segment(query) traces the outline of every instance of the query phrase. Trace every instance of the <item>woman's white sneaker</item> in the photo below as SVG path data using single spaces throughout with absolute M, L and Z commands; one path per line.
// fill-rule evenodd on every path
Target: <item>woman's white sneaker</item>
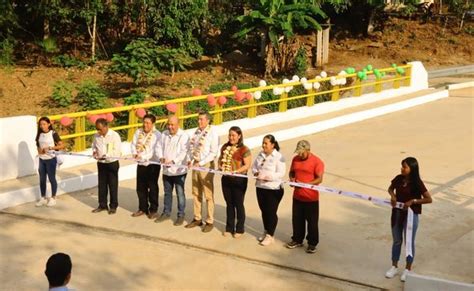
M 36 207 L 40 207 L 46 205 L 47 203 L 46 199 L 43 197 L 41 197 L 36 203 L 35 205 Z
M 401 281 L 404 282 L 406 281 L 406 278 L 407 274 L 411 273 L 410 272 L 410 270 L 406 269 L 405 269 L 402 274 L 400 278 Z
M 265 230 L 264 233 L 259 237 L 256 239 L 260 242 L 262 242 L 265 238 L 267 234 L 267 233 Z
M 55 206 L 56 204 L 56 199 L 54 198 L 49 198 L 47 204 L 45 204 L 49 207 Z
M 385 277 L 388 278 L 392 278 L 396 275 L 398 274 L 398 268 L 393 266 L 385 273 Z
M 265 246 L 267 246 L 273 243 L 274 242 L 274 238 L 271 236 L 267 234 L 266 234 L 265 238 L 260 242 L 260 245 Z

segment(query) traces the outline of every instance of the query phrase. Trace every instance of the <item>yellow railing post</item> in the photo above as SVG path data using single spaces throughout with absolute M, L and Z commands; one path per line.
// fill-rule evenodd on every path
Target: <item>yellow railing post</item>
M 79 136 L 81 137 L 76 137 L 74 140 L 74 151 L 78 152 L 81 151 L 85 150 L 86 147 L 85 136 Z M 80 117 L 76 118 L 75 123 L 75 132 L 76 134 L 85 132 L 85 116 Z
M 314 99 L 315 99 L 313 95 L 314 91 L 313 89 L 308 89 L 307 92 L 308 95 L 311 95 L 306 98 L 306 106 L 313 106 L 314 104 Z
M 288 93 L 284 92 L 280 95 L 279 112 L 283 112 L 287 111 L 287 106 L 288 100 L 287 102 Z
M 395 72 L 395 80 L 393 82 L 393 88 L 396 89 L 400 88 L 400 80 L 397 79 L 401 76 L 398 72 Z
M 249 101 L 249 105 L 252 105 L 252 107 L 249 107 L 247 112 L 248 118 L 253 118 L 257 116 L 257 103 L 255 99 L 253 98 Z
M 382 90 L 382 84 L 379 79 L 378 80 L 376 76 L 376 79 L 374 87 L 374 91 L 377 92 L 381 92 Z
M 361 80 L 358 78 L 356 78 L 354 92 L 354 96 L 361 96 L 362 94 Z
M 405 72 L 405 76 L 408 77 L 408 78 L 404 80 L 404 86 L 410 86 L 411 84 L 411 79 L 412 75 L 411 72 L 412 66 L 410 65 L 406 68 Z
M 133 109 L 129 110 L 129 118 L 128 123 L 129 125 L 138 123 L 138 119 L 135 112 L 135 109 L 131 108 Z M 129 128 L 127 132 L 127 141 L 131 142 L 135 133 L 136 129 L 134 126 L 133 128 Z
M 218 104 L 215 107 L 215 111 L 218 111 L 214 113 L 214 124 L 217 125 L 221 124 L 223 121 L 223 114 L 220 110 L 224 107 Z
M 184 128 L 184 119 L 182 118 L 185 114 L 184 109 L 184 103 L 179 101 L 177 110 L 176 115 L 179 119 L 179 124 L 180 128 Z
M 332 92 L 331 97 L 331 101 L 335 101 L 339 100 L 340 94 L 340 89 L 339 85 L 336 85 L 332 87 L 334 91 Z

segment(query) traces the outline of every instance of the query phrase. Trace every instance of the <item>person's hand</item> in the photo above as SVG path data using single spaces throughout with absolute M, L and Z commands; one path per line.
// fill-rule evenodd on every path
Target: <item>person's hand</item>
M 414 201 L 412 198 L 411 200 L 410 200 L 406 202 L 405 201 L 404 208 L 405 209 L 406 209 L 412 205 Z
M 259 172 L 255 172 L 257 173 L 254 173 L 254 177 L 257 177 L 257 180 L 259 176 Z
M 390 200 L 392 207 L 395 207 L 397 202 L 396 199 L 397 198 L 393 195 L 391 195 L 391 200 Z
M 46 154 L 47 153 L 47 149 L 45 148 L 41 148 L 40 153 L 42 154 Z

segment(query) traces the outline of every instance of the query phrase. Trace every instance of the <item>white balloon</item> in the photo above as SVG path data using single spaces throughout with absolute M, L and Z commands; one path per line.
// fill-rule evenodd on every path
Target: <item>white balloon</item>
M 340 76 L 344 76 L 348 74 L 343 70 L 341 71 L 340 71 L 338 75 Z
M 313 88 L 313 84 L 311 83 L 306 83 L 308 82 L 304 83 L 303 84 L 304 89 L 309 90 Z
M 283 79 L 282 83 L 285 84 L 291 82 L 289 80 L 285 78 L 286 79 Z
M 259 87 L 263 87 L 267 86 L 267 84 L 265 80 L 260 80 L 259 83 Z
M 296 82 L 300 81 L 300 80 L 299 76 L 295 75 L 292 77 L 292 81 Z
M 307 83 L 307 78 L 303 77 L 300 79 L 300 81 L 302 84 Z
M 346 78 L 342 78 L 344 79 L 341 79 L 341 85 L 345 85 L 347 83 L 347 79 Z
M 260 91 L 256 91 L 253 93 L 253 97 L 255 100 L 259 100 L 262 96 L 262 92 Z
M 293 88 L 293 86 L 287 86 L 289 87 L 285 87 L 284 89 L 286 93 L 289 93 Z
M 338 82 L 334 76 L 330 78 L 330 82 L 332 86 L 338 85 Z
M 276 95 L 281 95 L 283 93 L 284 89 L 284 88 L 279 87 L 275 87 L 274 89 L 273 87 L 273 94 Z
M 326 78 L 327 77 L 327 73 L 324 71 L 323 70 L 320 74 L 320 75 L 322 78 Z
M 314 84 L 313 82 L 313 88 L 315 89 L 319 89 L 321 85 L 320 84 L 319 82 L 315 82 Z
M 315 79 L 318 80 L 322 79 L 321 76 L 316 76 Z

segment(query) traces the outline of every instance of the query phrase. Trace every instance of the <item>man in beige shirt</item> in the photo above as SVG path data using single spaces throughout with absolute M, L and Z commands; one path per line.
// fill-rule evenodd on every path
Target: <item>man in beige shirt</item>
M 192 136 L 189 144 L 188 157 L 188 166 L 203 167 L 214 169 L 214 162 L 219 150 L 219 138 L 215 128 L 210 126 L 210 114 L 207 112 L 200 112 L 198 116 L 198 127 Z M 200 171 L 192 171 L 192 189 L 194 209 L 194 219 L 184 227 L 191 228 L 203 225 L 201 213 L 202 209 L 202 203 L 203 195 L 207 203 L 207 215 L 206 224 L 201 231 L 205 232 L 209 232 L 213 229 L 214 213 L 214 183 L 213 185 L 214 174 Z
M 115 214 L 118 206 L 118 178 L 119 162 L 117 158 L 121 156 L 121 140 L 119 134 L 113 130 L 108 128 L 108 124 L 106 120 L 100 117 L 96 122 L 96 126 L 97 132 L 94 136 L 92 148 L 94 157 L 97 161 L 98 173 L 98 195 L 99 205 L 96 209 L 92 210 L 93 213 L 97 213 L 108 209 L 108 214 Z M 107 193 L 110 192 L 110 203 L 108 208 L 107 201 Z

